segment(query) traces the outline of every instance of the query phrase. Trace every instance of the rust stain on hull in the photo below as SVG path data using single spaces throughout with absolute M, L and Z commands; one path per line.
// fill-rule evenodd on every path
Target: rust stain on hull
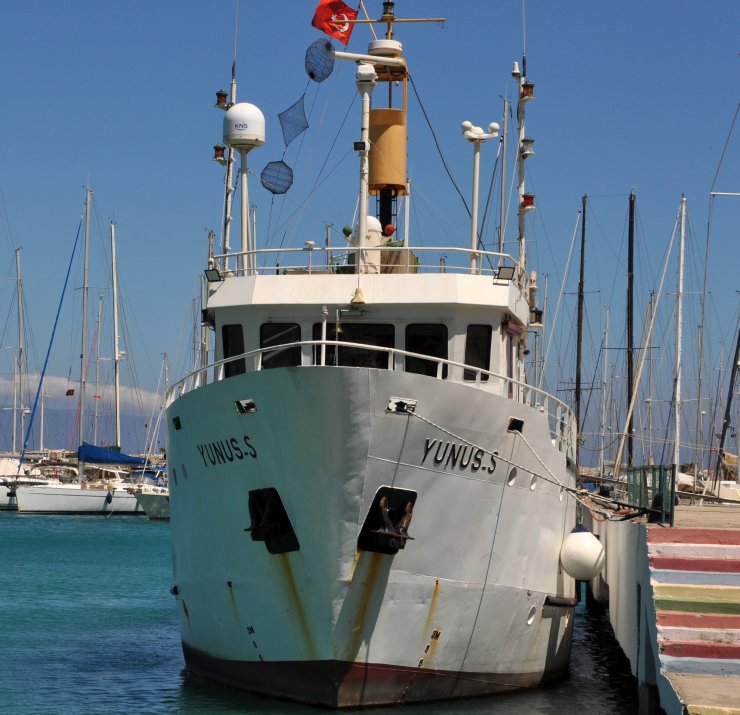
M 382 555 L 377 553 L 372 553 L 360 596 L 358 602 L 355 622 L 351 632 L 350 642 L 348 652 L 353 659 L 359 651 L 366 623 L 366 618 L 373 594 L 376 590 Z M 364 560 L 364 555 L 370 552 L 362 552 L 357 564 L 358 568 Z
M 228 590 L 232 606 L 234 612 L 235 618 L 240 634 L 242 633 L 242 627 L 239 614 L 238 608 L 234 594 L 233 587 L 229 584 Z
M 309 623 L 290 562 L 288 553 L 281 553 L 276 555 L 286 587 L 287 594 L 293 608 L 304 643 L 308 660 L 317 660 L 316 650 Z
M 425 622 L 423 638 L 425 643 L 430 637 L 434 618 L 439 594 L 439 580 L 435 579 L 435 584 L 429 606 L 427 617 Z

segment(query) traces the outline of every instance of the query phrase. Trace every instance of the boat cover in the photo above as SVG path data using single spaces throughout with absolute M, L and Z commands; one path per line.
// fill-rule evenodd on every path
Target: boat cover
M 78 451 L 78 460 L 81 462 L 97 464 L 134 465 L 141 465 L 145 463 L 144 458 L 134 457 L 118 451 L 96 446 L 83 442 Z

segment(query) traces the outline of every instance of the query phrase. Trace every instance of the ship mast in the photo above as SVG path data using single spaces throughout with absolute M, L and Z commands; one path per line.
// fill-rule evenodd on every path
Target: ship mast
M 518 210 L 517 215 L 518 223 L 519 265 L 519 284 L 524 290 L 526 277 L 526 252 L 525 219 L 526 215 L 535 208 L 534 194 L 525 192 L 525 173 L 524 160 L 534 154 L 533 148 L 534 140 L 525 136 L 525 104 L 534 98 L 534 84 L 526 78 L 526 54 L 523 54 L 522 59 L 521 70 L 518 62 L 514 63 L 512 74 L 519 86 L 519 96 L 517 104 L 517 127 L 518 143 L 517 166 L 518 200 Z

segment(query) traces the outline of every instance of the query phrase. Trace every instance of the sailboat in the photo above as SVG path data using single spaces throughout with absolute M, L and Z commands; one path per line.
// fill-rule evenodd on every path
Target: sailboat
M 132 466 L 139 466 L 145 463 L 143 459 L 126 455 L 118 449 L 107 449 L 88 444 L 84 439 L 85 409 L 88 273 L 90 233 L 90 213 L 92 190 L 88 188 L 86 193 L 85 212 L 85 247 L 83 295 L 82 345 L 80 375 L 80 394 L 79 445 L 77 452 L 77 478 L 69 481 L 56 480 L 46 484 L 27 484 L 17 486 L 15 495 L 18 511 L 22 513 L 65 514 L 116 514 L 143 515 L 144 511 L 135 498 L 129 491 L 128 473 Z M 115 429 L 116 448 L 120 443 L 120 421 L 118 368 L 119 358 L 117 322 L 117 272 L 115 256 L 115 230 L 111 222 L 111 247 L 113 286 Z
M 189 672 L 238 688 L 331 708 L 385 705 L 491 694 L 540 685 L 567 673 L 576 596 L 574 579 L 560 563 L 575 521 L 575 421 L 567 404 L 529 383 L 523 364 L 527 335 L 542 318 L 531 297 L 526 261 L 525 216 L 534 209 L 534 195 L 525 191 L 523 162 L 534 152 L 524 130 L 525 105 L 535 96 L 524 62 L 513 65 L 518 91 L 518 257 L 481 248 L 477 223 L 477 165 L 481 143 L 498 135 L 495 123 L 485 130 L 465 121 L 461 131 L 475 152 L 470 246 L 411 246 L 408 234 L 394 241 L 396 201 L 407 200 L 406 145 L 408 71 L 392 2 L 385 2 L 379 23 L 387 28 L 385 38 L 371 41 L 366 55 L 339 51 L 323 38 L 312 46 L 325 63 L 356 62 L 355 84 L 361 98 L 360 139 L 353 144 L 360 164 L 357 224 L 345 232 L 348 245 L 335 249 L 306 237 L 305 248 L 258 248 L 248 214 L 247 155 L 266 143 L 266 118 L 255 104 L 236 101 L 235 78 L 229 95 L 220 92 L 216 103 L 224 110 L 224 139 L 231 156 L 241 156 L 241 251 L 212 255 L 206 268 L 208 287 L 203 316 L 215 346 L 215 357 L 173 385 L 167 394 L 166 418 L 174 585 L 184 655 Z M 232 167 L 222 145 L 219 158 Z M 369 195 L 378 197 L 371 214 Z

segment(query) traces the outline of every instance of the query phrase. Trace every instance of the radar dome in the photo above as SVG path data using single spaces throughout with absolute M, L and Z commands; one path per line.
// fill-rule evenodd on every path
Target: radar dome
M 226 111 L 223 128 L 223 139 L 224 143 L 237 149 L 250 149 L 261 146 L 265 143 L 265 119 L 261 110 L 253 104 L 244 102 L 234 104 Z

